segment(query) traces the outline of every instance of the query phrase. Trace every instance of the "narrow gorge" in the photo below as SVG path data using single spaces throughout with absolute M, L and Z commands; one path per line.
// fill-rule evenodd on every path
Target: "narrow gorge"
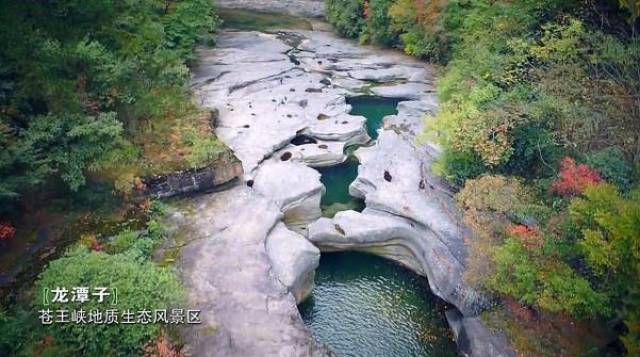
M 199 355 L 214 350 L 219 355 L 277 355 L 286 356 L 323 355 L 330 353 L 326 345 L 315 340 L 295 306 L 311 293 L 321 252 L 352 251 L 366 252 L 389 259 L 428 279 L 431 292 L 450 306 L 445 313 L 461 351 L 476 356 L 512 355 L 503 337 L 488 330 L 477 316 L 488 301 L 464 282 L 466 250 L 464 241 L 470 233 L 460 222 L 447 187 L 430 173 L 430 163 L 439 153 L 437 146 L 416 144 L 416 134 L 421 131 L 424 118 L 437 109 L 432 69 L 426 64 L 394 51 L 360 46 L 323 30 L 286 30 L 269 33 L 230 31 L 219 34 L 216 49 L 200 49 L 191 85 L 201 105 L 217 111 L 216 132 L 242 162 L 244 174 L 239 185 L 222 192 L 196 198 L 171 216 L 185 240 L 179 263 L 193 303 L 209 318 L 188 335 L 190 351 Z M 379 111 L 377 123 L 356 113 Z

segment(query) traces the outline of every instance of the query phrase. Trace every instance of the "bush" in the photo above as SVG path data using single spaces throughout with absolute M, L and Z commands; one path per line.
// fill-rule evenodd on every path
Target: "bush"
M 488 286 L 494 291 L 512 296 L 521 303 L 537 307 L 552 312 L 565 312 L 578 317 L 588 318 L 609 313 L 606 295 L 593 290 L 588 281 L 578 275 L 568 266 L 551 258 L 544 256 L 542 250 L 522 243 L 518 238 L 509 238 L 505 243 L 497 249 L 493 255 L 496 265 L 496 272 L 488 280 Z
M 586 161 L 588 165 L 598 171 L 603 178 L 617 186 L 621 190 L 626 191 L 629 189 L 633 179 L 633 168 L 631 164 L 625 160 L 623 150 L 617 146 L 613 146 L 587 155 Z
M 326 8 L 326 16 L 328 21 L 336 30 L 340 34 L 349 38 L 358 38 L 362 32 L 365 26 L 364 9 L 364 0 L 328 0 L 325 2 Z
M 474 178 L 480 175 L 486 171 L 486 168 L 481 161 L 475 154 L 455 151 L 450 149 L 445 149 L 441 157 L 438 159 L 433 168 L 435 173 L 442 176 L 456 188 L 463 187 L 467 179 Z
M 182 288 L 175 274 L 170 270 L 161 268 L 131 252 L 122 254 L 110 255 L 100 252 L 91 252 L 83 247 L 72 251 L 64 257 L 51 262 L 40 275 L 35 287 L 36 295 L 34 305 L 37 310 L 46 309 L 52 310 L 81 308 L 87 311 L 94 309 L 103 311 L 108 308 L 116 308 L 120 311 L 130 309 L 135 311 L 142 310 L 167 309 L 176 308 L 182 300 L 181 292 Z M 75 353 L 90 355 L 128 355 L 141 353 L 144 343 L 156 337 L 162 327 L 158 324 L 115 324 L 111 325 L 99 324 L 54 324 L 45 326 L 45 334 L 52 336 L 56 342 L 73 349 Z M 118 305 L 114 307 L 106 303 L 99 303 L 94 299 L 81 305 L 76 303 L 52 303 L 46 307 L 42 304 L 42 294 L 45 288 L 50 290 L 57 287 L 64 287 L 68 289 L 75 287 L 99 287 L 118 288 Z
M 551 191 L 563 197 L 568 197 L 581 194 L 589 187 L 599 184 L 602 180 L 598 173 L 585 164 L 576 164 L 574 159 L 567 157 L 562 160 L 560 168 L 559 177 L 551 186 Z
M 2 1 L 0 44 L 0 122 L 0 210 L 10 208 L 21 192 L 32 189 L 53 178 L 62 178 L 74 192 L 85 183 L 85 170 L 117 152 L 123 154 L 140 133 L 141 122 L 164 119 L 178 121 L 171 115 L 180 111 L 190 100 L 184 84 L 188 77 L 186 62 L 191 59 L 194 45 L 212 31 L 217 24 L 212 2 L 205 0 L 162 1 L 158 0 L 85 2 L 68 0 L 37 2 Z
M 445 16 L 444 11 L 447 6 L 447 1 L 439 0 L 428 1 L 414 0 L 397 0 L 390 6 L 388 11 L 391 22 L 391 27 L 395 32 L 399 33 L 403 48 L 405 52 L 410 55 L 439 62 L 444 62 L 448 54 L 448 39 L 441 24 L 447 16 Z
M 394 0 L 367 0 L 365 3 L 365 18 L 366 24 L 360 35 L 360 43 L 371 43 L 384 46 L 392 46 L 396 44 L 398 39 L 398 34 L 394 32 L 391 26 L 391 20 L 388 14 L 388 10 Z
M 572 202 L 569 208 L 574 224 L 581 230 L 582 236 L 578 245 L 584 255 L 586 262 L 594 274 L 601 289 L 608 294 L 618 310 L 618 315 L 624 318 L 629 333 L 622 338 L 630 355 L 636 352 L 640 346 L 640 282 L 638 278 L 640 274 L 640 208 L 640 191 L 631 192 L 628 198 L 622 196 L 613 185 L 606 184 L 588 187 L 584 193 L 584 197 L 576 199 Z

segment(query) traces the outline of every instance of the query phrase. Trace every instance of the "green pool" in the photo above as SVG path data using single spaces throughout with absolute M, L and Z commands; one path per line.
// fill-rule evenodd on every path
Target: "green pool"
M 323 253 L 315 279 L 316 285 L 311 296 L 299 306 L 304 321 L 311 329 L 316 339 L 325 344 L 338 356 L 390 356 L 394 357 L 415 356 L 458 356 L 457 349 L 444 316 L 445 304 L 430 292 L 427 280 L 416 275 L 402 267 L 382 258 L 360 253 Z
M 326 191 L 321 200 L 321 209 L 325 217 L 333 217 L 338 211 L 351 210 L 361 211 L 364 207 L 364 202 L 349 195 L 349 185 L 357 178 L 358 163 L 357 159 L 350 157 L 345 163 L 335 166 L 317 169 L 321 174 L 321 181 L 325 187 Z
M 431 293 L 427 280 L 390 261 L 375 256 L 358 253 L 323 253 L 315 280 L 316 285 L 310 297 L 300 305 L 301 315 L 317 339 L 326 345 L 339 356 L 457 356 L 457 350 L 444 315 L 445 304 Z M 340 211 L 351 209 L 360 210 L 364 209 L 364 202 L 355 199 L 349 195 L 349 186 L 357 177 L 358 161 L 351 156 L 344 164 L 319 169 L 326 192 L 323 196 L 321 204 L 324 216 L 331 217 Z M 354 107 L 350 113 L 367 117 L 367 129 L 371 138 L 376 138 L 384 116 L 397 113 L 396 108 L 398 100 L 378 97 L 354 97 L 347 101 Z
M 347 103 L 351 105 L 352 107 L 350 114 L 363 116 L 367 118 L 367 132 L 372 139 L 376 139 L 378 136 L 377 130 L 382 126 L 384 116 L 397 114 L 397 105 L 400 101 L 400 99 L 371 96 L 358 96 L 347 98 Z
M 338 211 L 351 210 L 361 211 L 364 207 L 364 201 L 349 196 L 349 185 L 357 178 L 358 160 L 351 156 L 345 163 L 335 166 L 317 169 L 321 174 L 321 181 L 326 188 L 326 192 L 322 199 L 321 206 L 324 217 L 333 217 Z M 367 120 L 366 125 L 369 136 L 375 139 L 378 136 L 377 131 L 382 125 L 383 119 L 386 115 L 397 114 L 397 106 L 399 99 L 388 98 L 373 96 L 359 96 L 347 98 L 347 103 L 352 106 L 351 114 L 364 116 Z M 355 149 L 351 147 L 347 151 L 351 152 Z

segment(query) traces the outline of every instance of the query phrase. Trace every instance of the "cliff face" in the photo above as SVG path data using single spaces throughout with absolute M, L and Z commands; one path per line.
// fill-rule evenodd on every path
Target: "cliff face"
M 324 16 L 324 4 L 323 0 L 217 0 L 216 2 L 219 8 L 234 8 L 253 9 L 261 11 L 277 12 L 310 17 L 320 17 Z

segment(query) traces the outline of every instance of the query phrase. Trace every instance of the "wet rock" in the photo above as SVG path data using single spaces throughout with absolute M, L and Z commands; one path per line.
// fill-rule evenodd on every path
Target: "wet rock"
M 146 187 L 140 194 L 147 197 L 166 198 L 191 193 L 211 191 L 225 187 L 225 184 L 229 183 L 243 176 L 243 171 L 241 163 L 233 157 L 230 158 L 217 161 L 210 166 L 195 170 L 186 170 L 177 172 L 167 175 L 156 177 L 146 179 Z
M 467 355 L 473 357 L 516 357 L 516 354 L 506 341 L 502 333 L 490 330 L 482 321 L 479 317 L 464 318 L 457 310 L 448 310 L 445 312 L 447 320 L 453 331 L 457 343 L 460 350 Z
M 432 290 L 436 295 L 449 302 L 465 313 L 473 315 L 477 313 L 482 297 L 465 285 L 463 279 L 464 267 L 434 232 L 407 219 L 372 209 L 367 208 L 361 213 L 350 211 L 338 212 L 333 219 L 322 218 L 310 225 L 308 238 L 323 251 L 346 251 L 351 250 L 364 251 L 389 258 L 428 278 Z

